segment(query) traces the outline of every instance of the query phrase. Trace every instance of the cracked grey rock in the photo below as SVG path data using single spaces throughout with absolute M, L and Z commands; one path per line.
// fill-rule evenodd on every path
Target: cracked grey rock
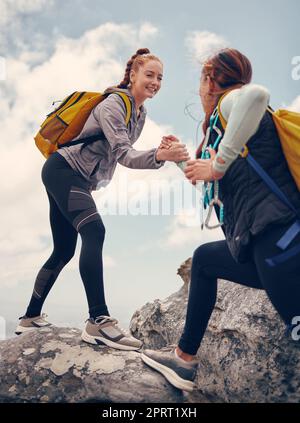
M 185 399 L 182 392 L 170 386 L 163 378 L 144 365 L 140 357 L 140 353 L 133 351 L 122 351 L 106 347 L 95 346 L 84 343 L 80 337 L 82 331 L 72 328 L 64 328 L 52 327 L 46 329 L 38 329 L 8 340 L 0 342 L 0 381 L 0 402 L 128 402 L 181 402 Z
M 245 287 L 226 281 L 219 280 L 217 302 L 209 323 L 208 328 L 198 351 L 199 365 L 196 381 L 197 385 L 197 391 L 187 395 L 187 401 L 196 402 L 300 402 L 300 341 L 296 342 L 285 335 L 285 327 L 266 295 L 264 291 Z M 145 347 L 157 349 L 170 344 L 177 344 L 183 329 L 187 303 L 190 274 L 191 259 L 187 259 L 178 270 L 178 274 L 183 278 L 184 284 L 181 289 L 164 300 L 158 300 L 148 303 L 135 313 L 131 321 L 131 329 L 134 335 L 143 341 Z
M 81 331 L 77 329 L 52 327 L 40 329 L 0 342 L 0 402 L 109 402 L 180 403 L 211 402 L 300 402 L 300 344 L 286 337 L 284 333 L 285 327 L 263 291 L 247 288 L 225 281 L 219 281 L 218 296 L 217 302 L 205 336 L 198 352 L 199 364 L 196 380 L 197 389 L 192 393 L 184 393 L 171 386 L 162 375 L 148 367 L 141 361 L 139 352 L 129 352 L 83 343 L 80 337 Z M 177 343 L 183 329 L 186 311 L 190 274 L 191 259 L 187 259 L 178 270 L 178 274 L 183 278 L 184 284 L 180 290 L 163 300 L 156 300 L 144 306 L 133 315 L 131 322 L 131 331 L 135 336 L 143 341 L 146 348 L 158 349 L 164 346 Z

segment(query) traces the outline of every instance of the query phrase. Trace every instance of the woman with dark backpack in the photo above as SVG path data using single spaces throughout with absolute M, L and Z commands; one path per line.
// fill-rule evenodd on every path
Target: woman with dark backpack
M 128 61 L 123 81 L 119 85 L 108 90 L 109 95 L 92 110 L 80 134 L 71 141 L 76 141 L 94 136 L 100 132 L 104 134 L 104 139 L 98 140 L 90 144 L 78 143 L 60 148 L 47 159 L 42 170 L 42 180 L 45 186 L 50 204 L 50 221 L 54 245 L 54 250 L 37 275 L 32 296 L 25 315 L 21 317 L 15 333 L 19 334 L 51 324 L 45 320 L 45 315 L 41 313 L 43 303 L 61 271 L 74 255 L 78 234 L 82 237 L 82 243 L 79 266 L 81 277 L 83 281 L 89 307 L 89 317 L 81 339 L 92 344 L 103 344 L 122 350 L 137 350 L 143 343 L 118 327 L 118 321 L 110 316 L 104 296 L 102 254 L 105 230 L 102 220 L 92 196 L 90 192 L 108 184 L 112 177 L 118 163 L 133 169 L 158 169 L 167 161 L 178 162 L 189 158 L 186 148 L 182 144 L 171 150 L 156 148 L 146 151 L 137 151 L 132 146 L 141 134 L 146 118 L 145 100 L 153 98 L 160 89 L 163 73 L 163 66 L 160 60 L 147 49 L 140 49 Z M 124 93 L 130 101 L 132 111 L 128 125 L 126 123 L 127 111 L 124 102 Z
M 185 171 L 186 177 L 194 184 L 199 180 L 213 182 L 214 193 L 208 192 L 208 199 L 214 198 L 214 194 L 218 194 L 214 206 L 222 226 L 226 239 L 201 245 L 194 253 L 192 263 L 190 289 L 185 326 L 177 347 L 169 352 L 145 350 L 142 355 L 144 362 L 164 375 L 171 384 L 183 390 L 192 390 L 198 363 L 195 356 L 199 348 L 215 305 L 217 293 L 217 279 L 220 278 L 250 287 L 264 290 L 287 327 L 291 330 L 293 318 L 300 315 L 300 255 L 299 250 L 300 238 L 299 227 L 300 205 L 300 195 L 296 184 L 290 172 L 271 113 L 267 110 L 269 99 L 269 93 L 264 87 L 251 84 L 252 70 L 249 60 L 236 49 L 224 49 L 206 61 L 201 74 L 200 91 L 201 102 L 206 115 L 203 127 L 206 137 L 197 152 L 197 159 L 188 162 Z M 248 153 L 269 176 L 291 204 L 291 208 L 274 193 L 246 158 Z M 174 144 L 175 137 L 170 137 L 164 141 L 164 149 Z M 287 253 L 282 255 L 282 248 L 289 238 L 289 244 Z M 212 185 L 206 185 L 208 189 L 212 189 Z

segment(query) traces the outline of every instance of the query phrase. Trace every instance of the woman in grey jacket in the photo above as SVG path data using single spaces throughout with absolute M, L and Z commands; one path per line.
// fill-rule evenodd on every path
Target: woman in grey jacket
M 158 169 L 167 161 L 178 162 L 189 158 L 185 145 L 179 145 L 169 150 L 156 148 L 146 151 L 137 151 L 132 146 L 141 134 L 146 118 L 145 100 L 154 97 L 161 87 L 163 68 L 161 61 L 146 49 L 141 49 L 128 61 L 123 81 L 117 86 L 107 90 L 108 97 L 94 108 L 78 137 L 74 138 L 74 141 L 102 133 L 102 139 L 90 144 L 79 143 L 61 148 L 49 157 L 42 168 L 42 180 L 45 186 L 50 204 L 50 218 L 54 247 L 52 254 L 37 274 L 32 296 L 25 315 L 21 317 L 15 333 L 19 334 L 40 327 L 50 325 L 41 314 L 42 305 L 62 269 L 72 258 L 75 251 L 78 233 L 81 235 L 82 243 L 79 266 L 81 277 L 83 281 L 89 307 L 89 317 L 81 339 L 92 344 L 104 344 L 121 350 L 135 350 L 141 348 L 142 342 L 123 331 L 118 325 L 118 321 L 110 316 L 106 303 L 104 294 L 102 252 L 105 230 L 102 220 L 92 196 L 91 191 L 107 185 L 111 179 L 118 163 L 133 169 Z M 126 123 L 126 107 L 118 91 L 126 94 L 131 102 L 132 112 L 128 126 Z

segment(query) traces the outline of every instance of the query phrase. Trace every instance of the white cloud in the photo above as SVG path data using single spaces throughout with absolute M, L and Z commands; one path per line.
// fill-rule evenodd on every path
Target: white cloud
M 287 107 L 288 109 L 296 112 L 300 112 L 300 96 L 299 96 L 295 98 L 291 104 Z
M 160 246 L 163 248 L 177 248 L 186 245 L 195 245 L 195 246 L 209 242 L 225 239 L 222 230 L 219 228 L 212 230 L 205 229 L 201 230 L 200 216 L 200 211 L 194 209 L 183 211 L 180 215 L 176 216 L 166 230 L 166 234 L 164 239 L 160 241 Z M 214 226 L 217 222 L 214 212 L 210 224 Z
M 141 45 L 143 44 L 141 43 L 148 41 L 150 37 L 153 37 L 157 35 L 158 33 L 158 28 L 153 26 L 151 23 L 147 23 L 147 22 L 143 24 L 142 24 L 139 30 L 139 35 L 138 35 Z
M 217 35 L 217 34 L 206 31 L 198 32 L 200 31 L 189 31 L 185 39 L 185 44 L 192 60 L 192 62 L 201 63 L 207 59 L 211 55 L 223 48 L 227 47 L 229 43 L 221 36 Z
M 0 7 L 1 7 L 0 12 L 0 25 L 8 24 L 15 19 L 18 14 L 29 14 L 37 12 L 47 7 L 52 6 L 54 0 L 1 0 Z

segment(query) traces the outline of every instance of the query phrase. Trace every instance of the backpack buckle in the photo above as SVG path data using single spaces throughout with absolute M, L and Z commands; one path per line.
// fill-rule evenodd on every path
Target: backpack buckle
M 247 146 L 245 145 L 244 145 L 242 150 L 240 154 L 240 155 L 242 158 L 246 158 L 248 156 L 249 152 L 249 150 Z

